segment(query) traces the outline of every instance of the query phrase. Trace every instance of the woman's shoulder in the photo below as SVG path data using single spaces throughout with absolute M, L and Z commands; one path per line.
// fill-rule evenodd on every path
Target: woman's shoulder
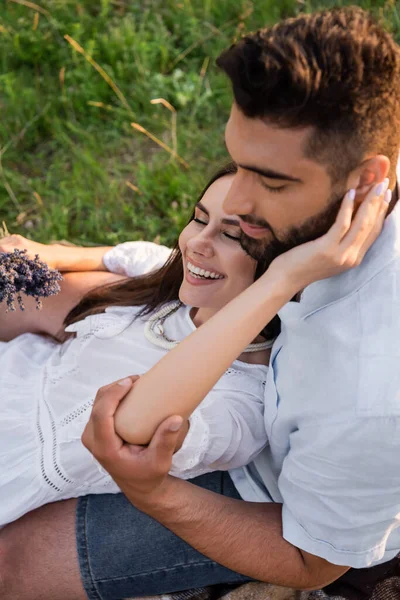
M 106 308 L 104 312 L 98 313 L 85 317 L 85 318 L 70 325 L 65 328 L 65 332 L 76 332 L 78 337 L 90 334 L 99 333 L 103 331 L 109 332 L 110 330 L 114 333 L 118 333 L 116 330 L 135 320 L 144 306 L 111 306 Z
M 104 264 L 108 271 L 132 277 L 139 276 L 150 272 L 155 269 L 162 267 L 169 257 L 171 250 L 167 247 L 150 242 L 142 241 L 134 241 L 130 242 L 124 242 L 107 251 L 103 257 Z

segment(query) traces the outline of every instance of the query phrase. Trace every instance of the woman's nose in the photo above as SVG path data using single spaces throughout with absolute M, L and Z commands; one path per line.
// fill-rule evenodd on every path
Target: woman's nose
M 199 254 L 207 258 L 209 258 L 213 255 L 214 251 L 212 241 L 208 236 L 208 235 L 203 232 L 188 240 L 187 245 L 190 251 L 196 254 Z

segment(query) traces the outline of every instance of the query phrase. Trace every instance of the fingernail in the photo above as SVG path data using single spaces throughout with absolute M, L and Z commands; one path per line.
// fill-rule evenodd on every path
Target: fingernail
M 175 421 L 171 423 L 170 422 L 169 429 L 171 432 L 175 432 L 179 430 L 181 428 L 182 424 L 182 419 L 179 421 Z
M 356 190 L 354 189 L 350 189 L 348 192 L 348 196 L 349 200 L 354 201 L 356 194 Z
M 131 385 L 132 382 L 130 378 L 128 377 L 129 378 L 125 378 L 118 381 L 117 384 L 121 386 L 125 386 Z
M 384 181 L 379 184 L 378 185 L 376 189 L 376 196 L 381 196 L 388 188 L 389 183 L 389 179 L 385 177 Z
M 384 198 L 384 202 L 387 202 L 385 203 L 390 204 L 392 197 L 392 190 L 388 189 L 385 193 Z
M 389 183 L 389 178 L 385 178 L 383 182 L 383 189 L 381 193 L 386 193 L 387 189 L 388 191 Z

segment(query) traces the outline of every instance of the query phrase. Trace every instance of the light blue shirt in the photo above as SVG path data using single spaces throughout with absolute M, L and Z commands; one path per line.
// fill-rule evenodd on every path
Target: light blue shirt
M 252 501 L 283 503 L 283 538 L 295 546 L 335 564 L 360 568 L 387 561 L 400 551 L 400 201 L 395 208 L 387 218 L 382 233 L 368 252 L 360 266 L 335 277 L 316 282 L 305 290 L 299 303 L 290 302 L 279 312 L 283 328 L 273 347 L 265 394 L 265 425 L 270 444 L 249 467 L 229 471 L 242 498 Z

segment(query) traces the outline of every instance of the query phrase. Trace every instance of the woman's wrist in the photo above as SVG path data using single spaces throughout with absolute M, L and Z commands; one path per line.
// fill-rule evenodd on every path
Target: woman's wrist
M 295 274 L 291 275 L 290 272 L 271 263 L 266 272 L 259 278 L 265 282 L 265 289 L 273 289 L 279 292 L 284 304 L 286 299 L 287 302 L 291 300 L 298 292 L 302 290 L 304 286 L 301 283 L 296 277 Z

